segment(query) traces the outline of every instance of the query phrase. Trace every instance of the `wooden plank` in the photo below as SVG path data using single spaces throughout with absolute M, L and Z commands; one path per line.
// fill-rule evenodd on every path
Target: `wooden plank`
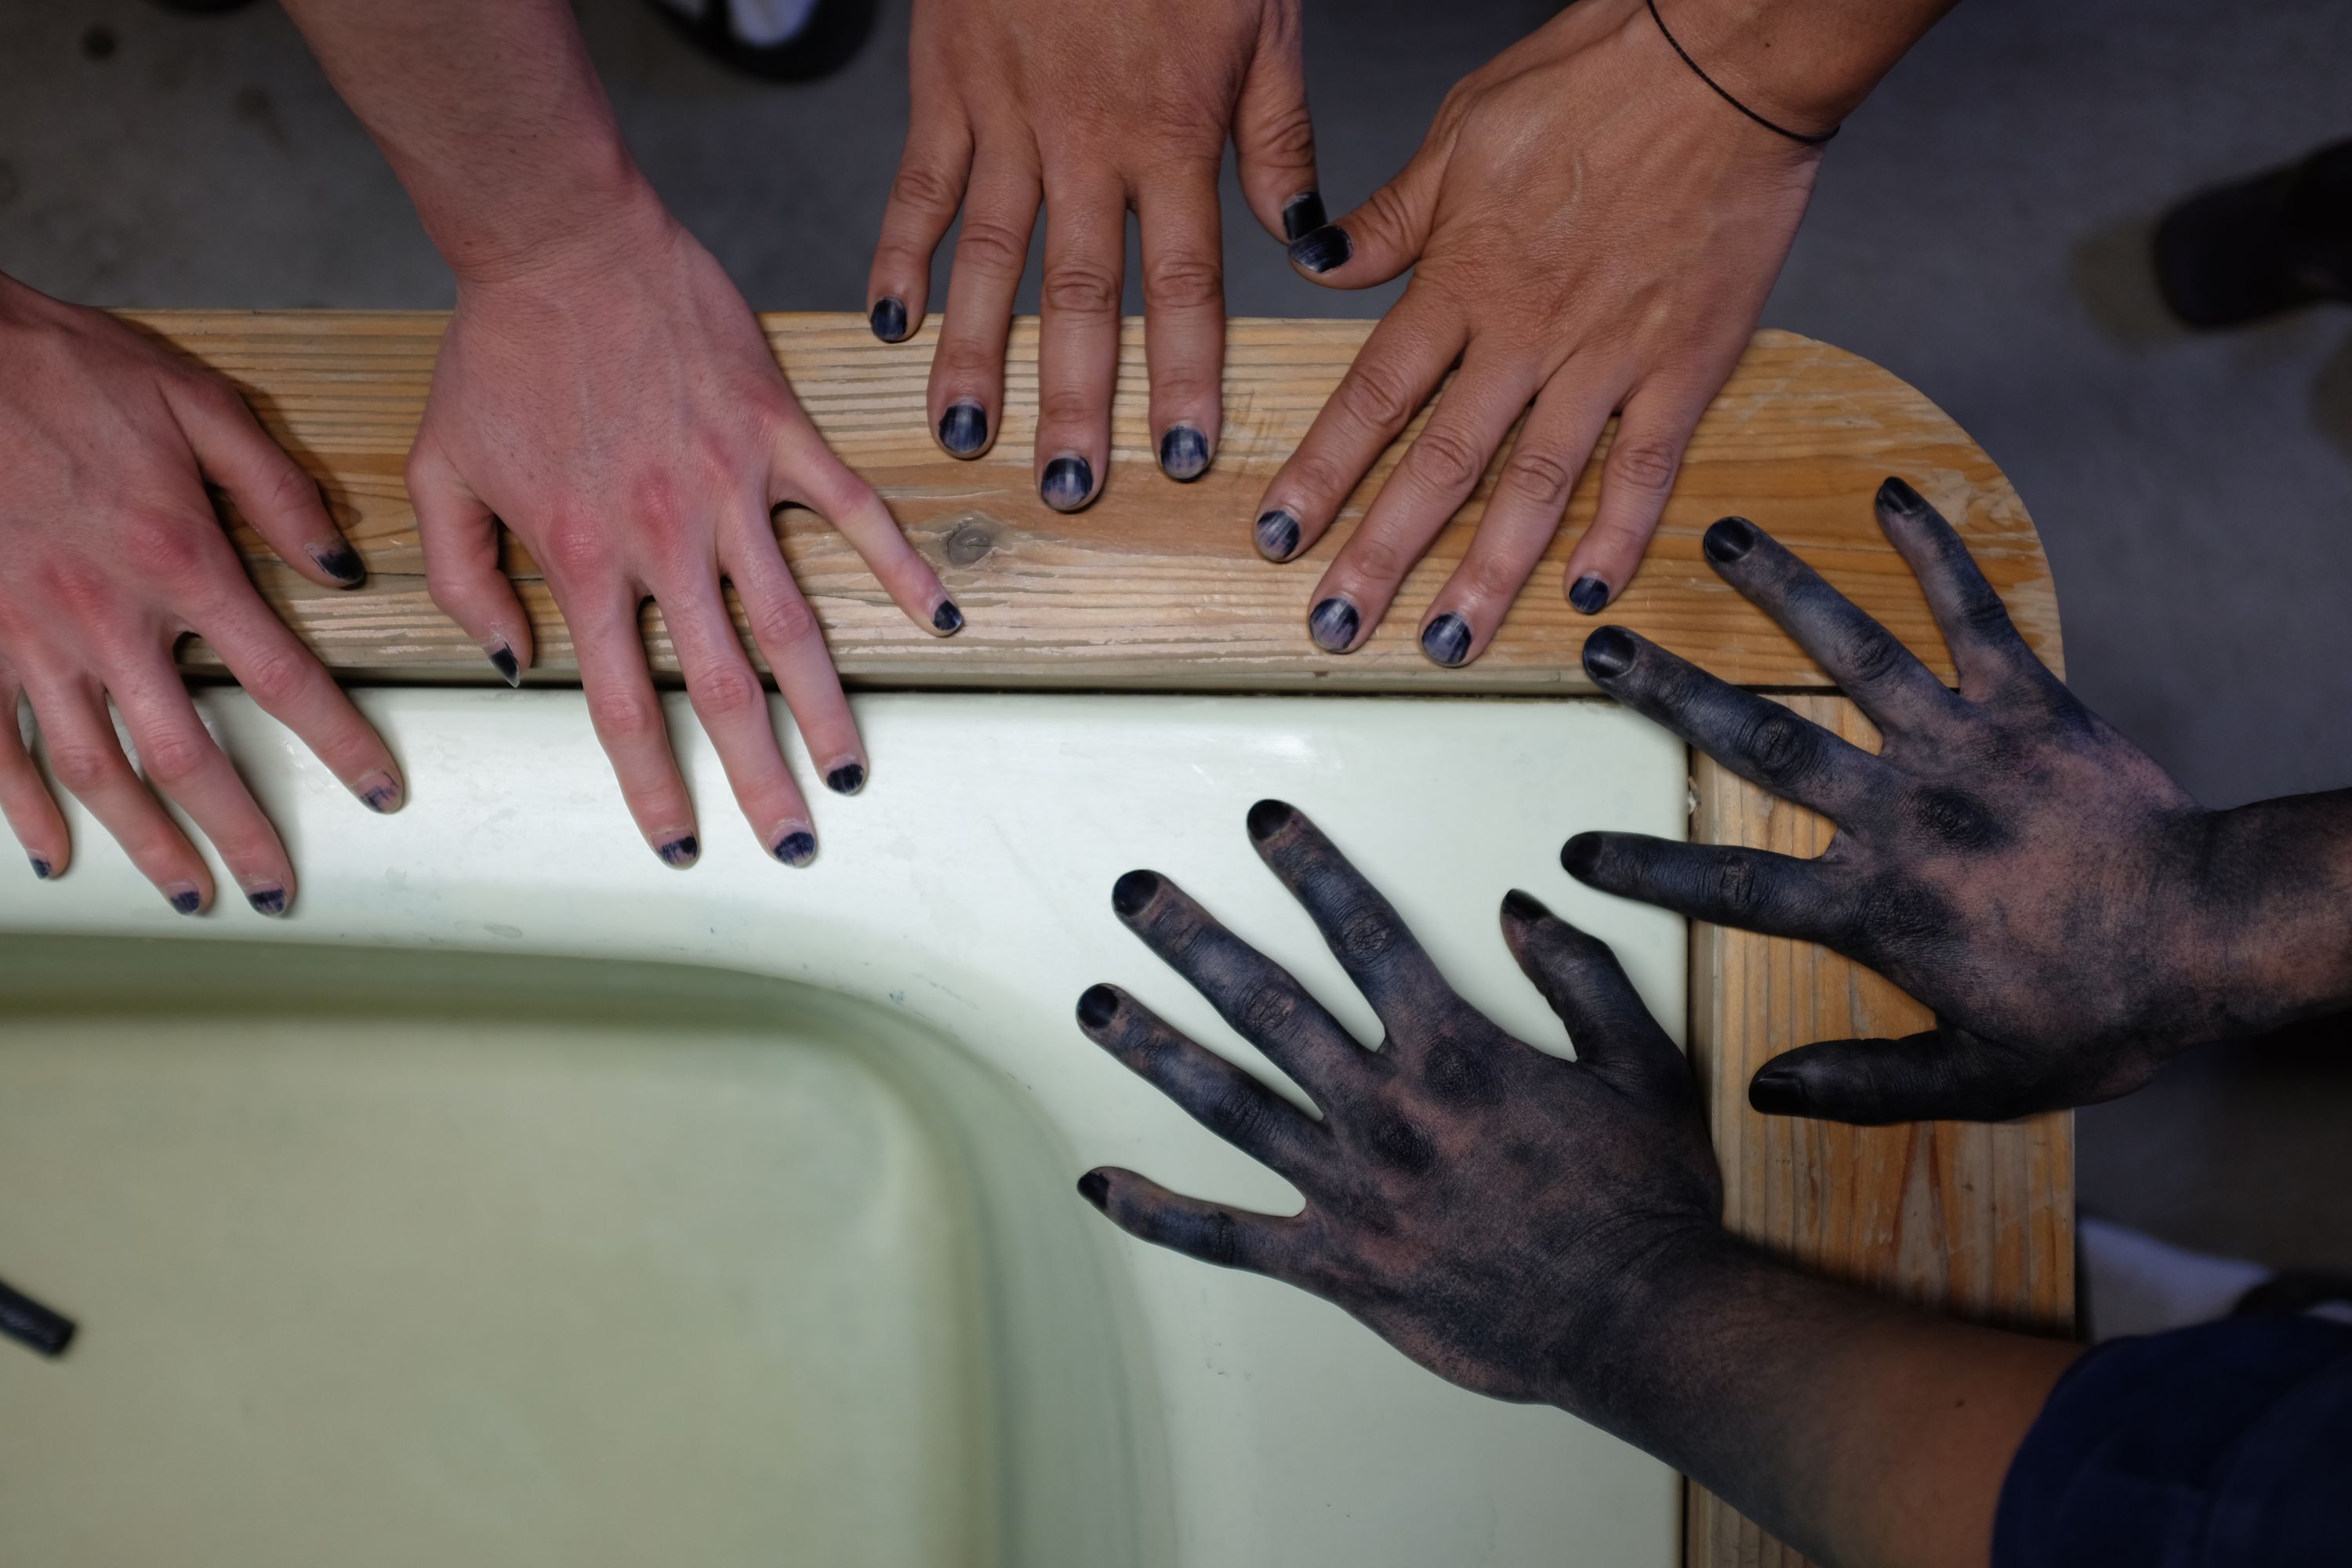
M 772 315 L 764 321 L 802 398 L 828 440 L 878 487 L 968 615 L 966 631 L 942 642 L 907 624 L 831 529 L 803 511 L 783 513 L 781 531 L 846 679 L 861 685 L 1587 691 L 1578 658 L 1590 621 L 1564 603 L 1561 567 L 1594 510 L 1596 470 L 1578 487 L 1565 528 L 1488 653 L 1466 670 L 1440 670 L 1415 646 L 1419 616 L 1468 543 L 1493 476 L 1440 538 L 1370 644 L 1347 657 L 1320 654 L 1304 632 L 1309 592 L 1398 454 L 1383 458 L 1331 532 L 1303 560 L 1276 568 L 1255 556 L 1249 531 L 1263 487 L 1295 447 L 1370 330 L 1364 321 L 1238 321 L 1230 325 L 1223 437 L 1211 473 L 1190 486 L 1166 481 L 1152 463 L 1139 322 L 1126 325 L 1106 494 L 1087 512 L 1062 517 L 1037 500 L 1030 474 L 1036 402 L 1034 321 L 1015 323 L 1002 437 L 983 460 L 949 458 L 931 438 L 923 402 L 936 326 L 903 346 L 880 344 L 856 315 Z M 2036 534 L 2014 491 L 1981 449 L 1915 389 L 1856 356 L 1788 333 L 1761 332 L 1696 437 L 1658 540 L 1635 582 L 1604 618 L 1639 629 L 1738 683 L 1772 688 L 1821 688 L 1825 678 L 1784 635 L 1723 585 L 1702 560 L 1698 537 L 1717 516 L 1738 510 L 1769 528 L 1942 668 L 1943 653 L 1915 582 L 1876 531 L 1868 500 L 1883 475 L 1898 470 L 1955 519 L 2038 649 L 2058 656 L 2056 602 Z M 494 679 L 475 647 L 430 605 L 401 467 L 421 411 L 444 319 L 438 313 L 152 312 L 127 317 L 239 382 L 271 431 L 317 475 L 373 574 L 365 589 L 343 595 L 315 588 L 281 566 L 241 524 L 238 541 L 267 594 L 332 666 L 355 675 L 409 679 Z M 534 564 L 516 548 L 509 560 L 535 620 L 542 676 L 569 678 L 572 650 Z M 656 613 L 646 624 L 656 668 L 675 669 Z M 217 665 L 207 648 L 190 646 L 191 668 Z
M 1692 1048 L 1727 1184 L 1727 1223 L 1736 1231 L 1821 1272 L 1976 1321 L 2060 1332 L 2073 1322 L 2073 1118 L 2062 1113 L 2001 1125 L 1933 1122 L 1868 1130 L 1755 1113 L 1746 1103 L 1747 1082 L 1766 1058 L 1814 1039 L 1905 1035 L 1933 1026 L 1928 1011 L 1871 971 L 1814 945 L 1694 922 L 1692 929 Z M 1694 755 L 1695 839 L 1810 856 L 1826 848 L 1832 828 L 1820 816 L 1775 798 L 1703 756 Z M 1694 1483 L 1687 1489 L 1685 1563 L 1692 1568 L 1791 1568 L 1804 1560 Z M 1869 750 L 1878 743 L 1874 728 L 1843 698 L 1802 694 L 1788 705 Z

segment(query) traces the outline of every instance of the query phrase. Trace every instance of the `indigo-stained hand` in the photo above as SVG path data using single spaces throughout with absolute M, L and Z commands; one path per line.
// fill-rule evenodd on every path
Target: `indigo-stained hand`
M 67 824 L 23 741 L 18 697 L 28 698 L 55 780 L 79 800 L 177 911 L 196 915 L 214 902 L 215 884 L 205 861 L 148 786 L 159 790 L 208 837 L 255 910 L 283 915 L 296 893 L 293 868 L 278 835 L 200 718 L 173 664 L 174 646 L 191 632 L 203 637 L 257 703 L 289 729 L 367 806 L 394 811 L 404 795 L 399 768 L 380 738 L 301 640 L 280 621 L 247 576 L 206 488 L 226 491 L 246 521 L 294 571 L 322 588 L 352 588 L 366 570 L 331 517 L 316 483 L 268 436 L 232 384 L 99 310 L 63 303 L 0 277 L 0 808 L 43 880 L 64 874 L 72 857 Z M 109 700 L 132 738 L 136 772 L 118 738 Z
M 1877 970 L 1934 1010 L 1938 1026 L 1909 1038 L 1814 1042 L 1774 1058 L 1757 1073 L 1749 1095 L 1757 1110 L 1869 1123 L 1930 1118 L 2000 1119 L 2116 1097 L 2147 1081 L 2171 1055 L 2200 1043 L 2252 1034 L 2324 1007 L 2352 956 L 2346 851 L 2352 795 L 2312 796 L 2221 812 L 2204 810 L 2152 761 L 2087 709 L 2030 649 L 1954 529 L 1908 483 L 1890 478 L 1876 495 L 1878 522 L 1919 578 L 1960 678 L 1955 693 L 1887 631 L 1752 522 L 1731 517 L 1711 527 L 1704 546 L 1717 572 L 1786 628 L 1883 732 L 1883 750 L 1868 753 L 1764 697 L 1737 689 L 1633 633 L 1605 626 L 1587 639 L 1583 664 L 1603 690 L 1673 731 L 1741 776 L 1830 818 L 1837 829 L 1823 855 L 1811 859 L 1612 833 L 1580 834 L 1561 852 L 1570 873 L 1591 885 L 1722 924 L 1820 942 Z
M 1721 1186 L 1688 1065 L 1644 1008 L 1609 948 L 1514 891 L 1501 910 L 1502 938 L 1566 1025 L 1579 1059 L 1558 1058 L 1508 1036 L 1455 994 L 1393 909 L 1306 816 L 1279 802 L 1253 806 L 1247 828 L 1263 859 L 1311 916 L 1387 1031 L 1378 1049 L 1366 1049 L 1286 972 L 1229 932 L 1166 876 L 1137 870 L 1118 879 L 1112 900 L 1118 917 L 1314 1101 L 1320 1119 L 1167 1025 L 1129 991 L 1097 984 L 1078 1000 L 1078 1023 L 1088 1036 L 1218 1135 L 1289 1180 L 1307 1200 L 1295 1216 L 1241 1212 L 1178 1194 L 1125 1169 L 1090 1171 L 1079 1189 L 1127 1232 L 1203 1260 L 1270 1275 L 1338 1304 L 1425 1367 L 1483 1394 L 1593 1410 L 1608 1405 L 1611 1351 L 1624 1351 L 1620 1317 L 1664 1270 L 1718 1249 Z
M 1418 635 L 1423 653 L 1439 665 L 1462 666 L 1483 653 L 1561 524 L 1570 498 L 1612 413 L 1620 419 L 1602 469 L 1597 515 L 1567 562 L 1563 586 L 1577 610 L 1596 614 L 1631 581 L 1659 520 L 1695 426 L 1739 359 L 1807 206 L 1822 151 L 1759 127 L 1722 101 L 1675 55 L 1639 0 L 1585 0 L 1457 84 L 1412 163 L 1365 203 L 1291 246 L 1293 263 L 1320 284 L 1349 289 L 1383 283 L 1412 268 L 1412 279 L 1260 501 L 1254 531 L 1259 552 L 1276 563 L 1294 559 L 1329 529 L 1352 491 L 1454 369 L 1429 417 L 1306 600 L 1308 635 L 1326 652 L 1352 652 L 1382 620 L 1405 577 L 1475 490 L 1516 420 L 1526 415 L 1466 554 L 1424 613 Z
M 1220 434 L 1224 321 L 1219 178 L 1226 142 L 1235 145 L 1240 182 L 1255 214 L 1272 234 L 1289 240 L 1323 224 L 1301 64 L 1298 0 L 917 0 L 911 35 L 912 118 L 869 279 L 869 317 L 877 336 L 898 342 L 922 324 L 934 251 L 961 211 L 945 317 L 929 378 L 929 417 L 944 450 L 968 459 L 987 451 L 1002 426 L 1007 335 L 1041 197 L 1046 207 L 1034 471 L 1042 500 L 1063 512 L 1089 505 L 1107 479 L 1129 208 L 1139 218 L 1152 439 L 1162 473 L 1190 482 L 1211 466 Z

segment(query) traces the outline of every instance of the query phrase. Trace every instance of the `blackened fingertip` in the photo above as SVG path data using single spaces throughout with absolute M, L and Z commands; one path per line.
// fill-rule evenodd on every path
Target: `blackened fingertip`
M 54 876 L 54 868 L 50 861 L 37 856 L 29 857 L 30 867 L 37 880 L 49 880 Z
M 825 781 L 828 788 L 835 793 L 845 795 L 856 795 L 866 783 L 866 773 L 862 763 L 853 761 L 834 769 L 826 774 Z
M 1311 274 L 1321 274 L 1345 264 L 1352 257 L 1352 242 L 1345 229 L 1326 223 L 1297 237 L 1288 247 L 1288 258 L 1296 265 Z
M 1516 920 L 1525 922 L 1531 922 L 1547 918 L 1549 914 L 1548 908 L 1530 895 L 1520 889 L 1514 889 L 1507 891 L 1503 900 L 1502 908 Z
M 1590 882 L 1600 860 L 1602 845 L 1601 837 L 1596 833 L 1588 832 L 1572 836 L 1564 845 L 1560 853 L 1562 868 L 1572 877 L 1581 881 Z
M 1597 680 L 1612 679 L 1622 675 L 1633 662 L 1636 647 L 1631 636 L 1619 626 L 1608 626 L 1598 628 L 1587 637 L 1582 649 L 1582 665 L 1589 674 Z
M 1703 538 L 1703 548 L 1709 558 L 1719 564 L 1729 565 L 1740 561 L 1752 550 L 1757 539 L 1757 530 L 1748 520 L 1736 516 L 1728 516 L 1719 520 L 1709 527 Z
M 396 809 L 402 802 L 402 792 L 396 784 L 383 774 L 364 784 L 356 792 L 361 802 L 370 810 L 379 815 L 388 815 Z
M 1762 1114 L 1790 1116 L 1807 1114 L 1808 1098 L 1801 1077 L 1790 1070 L 1768 1065 L 1752 1079 L 1748 1097 L 1752 1109 Z
M 1115 883 L 1112 892 L 1112 901 L 1115 911 L 1123 918 L 1131 918 L 1147 906 L 1160 889 L 1160 879 L 1157 873 L 1145 869 L 1135 869 L 1124 874 Z
M 1296 809 L 1286 803 L 1276 799 L 1260 799 L 1250 807 L 1245 823 L 1247 832 L 1254 841 L 1263 843 L 1279 832 L 1296 817 Z
M 1099 1211 L 1106 1208 L 1108 1182 L 1100 1171 L 1090 1171 L 1080 1177 L 1076 1184 L 1076 1189 L 1080 1195 Z
M 501 640 L 488 650 L 488 658 L 497 670 L 511 688 L 520 686 L 520 671 L 519 662 L 509 645 Z
M 1930 510 L 1924 497 L 1900 476 L 1890 476 L 1884 479 L 1876 493 L 1875 505 L 1881 510 L 1906 516 L 1916 516 Z
M 340 542 L 313 549 L 311 557 L 321 569 L 345 587 L 354 585 L 365 580 L 367 574 L 362 559 L 347 542 Z
M 694 835 L 688 834 L 677 837 L 658 846 L 656 850 L 656 856 L 667 865 L 678 869 L 693 865 L 698 858 L 698 838 Z
M 1056 511 L 1068 512 L 1081 509 L 1091 497 L 1094 482 L 1090 463 L 1083 457 L 1066 455 L 1052 459 L 1046 466 L 1039 485 L 1040 497 Z
M 778 860 L 795 868 L 803 868 L 812 863 L 816 855 L 817 842 L 814 833 L 804 829 L 797 829 L 782 836 L 772 847 L 772 855 Z
M 200 893 L 193 888 L 183 888 L 166 891 L 167 901 L 171 908 L 182 915 L 195 915 L 201 907 L 202 900 Z
M 933 628 L 942 635 L 952 635 L 961 629 L 965 623 L 960 609 L 952 601 L 943 600 L 933 612 L 931 622 Z
M 1607 605 L 1609 599 L 1608 584 L 1597 574 L 1588 574 L 1579 578 L 1567 595 L 1572 607 L 1585 616 L 1598 615 Z
M 265 916 L 278 917 L 285 913 L 288 902 L 283 888 L 264 887 L 247 889 L 247 901 L 255 911 Z
M 897 343 L 905 340 L 908 331 L 908 315 L 904 302 L 898 298 L 886 296 L 873 306 L 869 315 L 869 323 L 875 337 L 887 343 Z
M 941 415 L 938 428 L 942 446 L 953 456 L 965 458 L 976 455 L 988 445 L 988 419 L 984 409 L 977 401 L 962 400 L 952 405 Z
M 1359 610 L 1349 599 L 1342 595 L 1326 598 L 1315 606 L 1309 616 L 1310 635 L 1316 646 L 1328 652 L 1345 652 L 1355 639 L 1360 621 Z
M 1325 205 L 1318 190 L 1308 190 L 1293 197 L 1285 205 L 1281 214 L 1286 242 L 1296 242 L 1306 235 L 1324 226 L 1328 222 Z
M 1301 531 L 1297 519 L 1286 510 L 1276 509 L 1262 513 L 1254 527 L 1256 548 L 1266 560 L 1278 563 L 1289 560 L 1298 547 Z
M 1458 613 L 1447 612 L 1433 620 L 1422 633 L 1421 647 L 1425 656 L 1437 665 L 1452 668 L 1461 665 L 1468 657 L 1473 638 L 1468 624 Z
M 1209 465 L 1209 451 L 1205 435 L 1189 424 L 1170 426 L 1159 444 L 1159 461 L 1163 473 L 1171 479 L 1190 483 L 1205 472 Z
M 1108 1024 L 1118 1012 L 1119 1005 L 1117 993 L 1108 985 L 1098 984 L 1090 986 L 1081 994 L 1076 1006 L 1076 1016 L 1082 1026 L 1089 1029 L 1098 1029 Z

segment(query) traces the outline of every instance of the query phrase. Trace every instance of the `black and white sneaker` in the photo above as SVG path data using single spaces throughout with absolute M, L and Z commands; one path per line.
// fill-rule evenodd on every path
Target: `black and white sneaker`
M 873 29 L 877 0 L 650 0 L 655 6 L 702 50 L 734 69 L 770 81 L 808 81 L 831 74 L 853 58 Z
M 2175 315 L 2192 327 L 2226 327 L 2247 323 L 2323 300 L 2352 301 L 2352 141 L 2320 149 L 2300 162 L 2190 197 L 2165 215 L 2155 237 L 2155 261 L 2163 296 Z

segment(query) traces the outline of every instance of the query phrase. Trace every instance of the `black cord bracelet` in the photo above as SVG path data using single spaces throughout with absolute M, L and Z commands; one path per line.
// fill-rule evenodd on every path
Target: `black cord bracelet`
M 1657 8 L 1656 0 L 1645 0 L 1648 10 L 1662 35 L 1683 62 L 1716 94 L 1754 122 L 1788 139 L 1807 145 L 1822 145 L 1835 138 L 1842 126 L 1833 127 L 1824 133 L 1808 134 L 1789 129 L 1759 114 L 1734 97 L 1706 74 L 1682 47 L 1665 25 Z

